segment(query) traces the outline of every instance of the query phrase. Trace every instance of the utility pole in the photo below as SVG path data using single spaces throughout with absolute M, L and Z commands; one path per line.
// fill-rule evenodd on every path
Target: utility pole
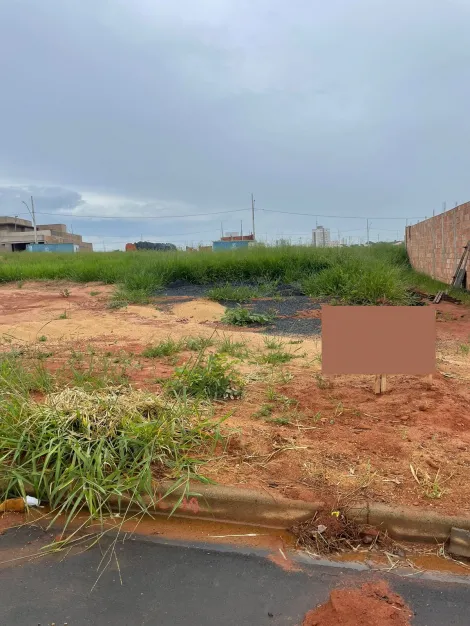
M 251 196 L 252 210 L 252 228 L 253 240 L 255 240 L 255 202 L 254 197 L 252 192 Z
M 18 216 L 16 214 L 15 217 L 15 233 L 17 229 L 17 220 Z
M 369 229 L 370 227 L 369 223 L 369 219 L 367 219 L 367 240 L 366 244 L 368 247 L 369 243 L 369 231 L 370 233 Z
M 32 218 L 33 227 L 34 231 L 35 244 L 39 243 L 38 242 L 37 231 L 35 215 L 34 203 L 33 196 L 31 196 L 31 210 L 28 204 L 23 200 L 22 202 L 27 208 Z
M 223 236 L 223 222 L 221 222 L 221 239 Z
M 243 240 L 243 222 L 241 219 L 241 225 L 240 232 L 241 240 Z

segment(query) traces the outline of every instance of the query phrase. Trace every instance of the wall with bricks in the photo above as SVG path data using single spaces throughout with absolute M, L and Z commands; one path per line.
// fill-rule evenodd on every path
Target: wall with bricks
M 410 261 L 414 269 L 429 275 L 450 285 L 464 247 L 470 239 L 470 201 L 453 209 L 421 222 L 406 229 L 405 241 Z M 467 262 L 467 289 L 470 289 L 470 264 Z

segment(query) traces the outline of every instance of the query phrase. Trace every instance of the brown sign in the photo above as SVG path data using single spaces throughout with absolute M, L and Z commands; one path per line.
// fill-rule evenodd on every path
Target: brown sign
M 404 374 L 427 375 L 435 372 L 435 344 L 436 340 L 435 313 L 433 308 L 426 306 L 409 307 L 400 306 L 322 306 L 322 372 L 326 374 Z

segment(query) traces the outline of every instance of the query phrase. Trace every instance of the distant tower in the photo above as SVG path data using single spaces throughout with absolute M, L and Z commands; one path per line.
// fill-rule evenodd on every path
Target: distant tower
M 316 225 L 318 226 L 312 230 L 312 245 L 315 247 L 329 247 L 330 243 L 330 230 L 320 225 Z

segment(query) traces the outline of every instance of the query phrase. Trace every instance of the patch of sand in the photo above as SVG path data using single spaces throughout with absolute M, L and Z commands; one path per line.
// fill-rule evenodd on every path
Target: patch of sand
M 173 313 L 178 317 L 202 322 L 213 321 L 219 321 L 225 312 L 225 307 L 216 302 L 199 298 L 198 300 L 189 301 L 178 304 L 173 307 Z

